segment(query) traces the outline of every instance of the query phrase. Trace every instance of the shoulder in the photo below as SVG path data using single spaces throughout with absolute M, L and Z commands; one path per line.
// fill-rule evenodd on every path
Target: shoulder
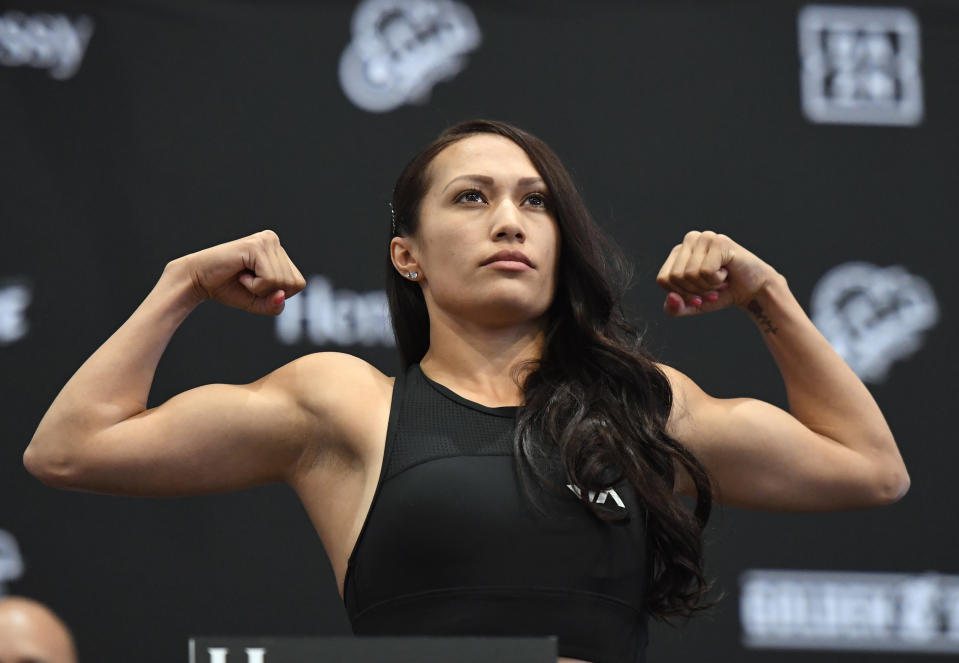
M 692 411 L 706 402 L 710 398 L 695 382 L 684 373 L 677 369 L 668 365 L 656 362 L 655 366 L 665 375 L 669 383 L 672 394 L 672 406 L 669 417 L 668 432 L 675 437 L 674 433 L 679 433 L 683 427 L 690 423 Z
M 333 352 L 319 352 L 300 357 L 282 366 L 263 378 L 272 388 L 283 392 L 287 400 L 295 403 L 295 409 L 307 417 L 310 422 L 312 452 L 308 452 L 306 456 L 322 454 L 334 450 L 351 457 L 367 446 L 370 439 L 376 437 L 378 423 L 388 417 L 391 402 L 394 378 L 387 376 L 367 361 L 349 354 Z
M 667 377 L 672 393 L 672 404 L 666 427 L 667 434 L 674 440 L 685 448 L 702 462 L 708 454 L 707 445 L 708 444 L 713 398 L 704 392 L 694 381 L 681 371 L 665 364 L 656 363 L 656 367 Z M 695 492 L 692 480 L 685 469 L 678 461 L 674 461 L 676 476 L 675 492 L 687 495 L 694 496 Z
M 352 382 L 361 383 L 365 381 L 371 384 L 392 380 L 367 361 L 353 355 L 337 352 L 317 352 L 301 356 L 275 370 L 274 374 L 281 375 L 285 379 L 294 381 L 298 378 L 310 379 L 335 375 L 341 380 Z
M 329 409 L 346 407 L 353 403 L 360 404 L 381 397 L 389 398 L 394 380 L 368 362 L 358 357 L 344 353 L 332 352 L 319 352 L 302 356 L 282 366 L 264 378 L 286 392 L 302 406 L 326 414 Z

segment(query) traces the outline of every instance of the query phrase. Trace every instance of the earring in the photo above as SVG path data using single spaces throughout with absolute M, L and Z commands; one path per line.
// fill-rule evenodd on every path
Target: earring
M 412 280 L 415 280 L 418 276 L 418 272 L 407 272 L 406 276 Z

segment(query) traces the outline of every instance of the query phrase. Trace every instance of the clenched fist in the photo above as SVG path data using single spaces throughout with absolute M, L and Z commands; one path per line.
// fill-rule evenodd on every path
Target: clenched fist
M 669 293 L 664 303 L 664 310 L 670 315 L 681 316 L 718 310 L 731 305 L 746 307 L 757 292 L 779 274 L 776 270 L 727 236 L 708 231 L 688 231 L 682 242 L 673 248 L 657 275 L 657 283 Z
M 190 278 L 194 292 L 199 300 L 214 299 L 227 305 L 254 313 L 276 315 L 283 311 L 285 299 L 294 295 L 305 287 L 305 280 L 282 247 L 276 233 L 270 229 L 255 234 L 189 254 L 173 262 Z

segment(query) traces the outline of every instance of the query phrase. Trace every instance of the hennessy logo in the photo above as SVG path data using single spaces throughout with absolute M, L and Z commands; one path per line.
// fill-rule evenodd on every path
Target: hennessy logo
M 334 290 L 331 280 L 321 275 L 311 275 L 308 279 L 306 288 L 298 296 L 286 301 L 284 310 L 276 319 L 276 335 L 283 344 L 296 344 L 305 340 L 317 345 L 331 345 L 348 346 L 355 345 L 392 347 L 395 343 L 389 320 L 388 306 L 385 291 L 381 290 L 359 293 L 343 289 Z

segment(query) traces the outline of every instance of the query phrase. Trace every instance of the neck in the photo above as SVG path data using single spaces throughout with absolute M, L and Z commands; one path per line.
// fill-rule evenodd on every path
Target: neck
M 422 370 L 431 378 L 466 398 L 492 407 L 522 404 L 524 399 L 521 384 L 524 374 L 520 372 L 514 376 L 514 371 L 527 361 L 540 358 L 545 338 L 545 318 L 509 327 L 497 328 L 482 327 L 468 321 L 451 319 L 441 315 L 430 315 L 430 346 L 420 363 Z

